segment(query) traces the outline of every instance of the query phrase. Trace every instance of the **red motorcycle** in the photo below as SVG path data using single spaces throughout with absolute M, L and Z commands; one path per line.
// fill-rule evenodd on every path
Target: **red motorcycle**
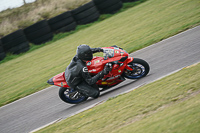
M 103 56 L 105 57 L 97 57 L 99 56 L 94 57 L 91 61 L 87 61 L 86 66 L 87 64 L 88 71 L 91 75 L 92 76 L 96 75 L 98 73 L 103 70 L 105 65 L 108 65 L 112 70 L 100 80 L 99 80 L 95 83 L 97 84 L 99 88 L 103 88 L 99 91 L 103 91 L 120 83 L 124 81 L 126 79 L 124 78 L 133 79 L 138 79 L 143 77 L 147 75 L 150 69 L 150 68 L 147 62 L 141 59 L 137 58 L 129 57 L 129 55 L 126 51 L 121 48 L 116 46 L 111 46 L 113 47 L 102 47 L 103 51 Z M 77 104 L 84 101 L 88 99 L 89 98 L 85 96 L 80 93 L 74 89 L 69 87 L 65 79 L 65 72 L 63 72 L 48 80 L 47 83 L 61 87 L 60 88 L 59 93 L 59 97 L 65 102 L 72 104 Z

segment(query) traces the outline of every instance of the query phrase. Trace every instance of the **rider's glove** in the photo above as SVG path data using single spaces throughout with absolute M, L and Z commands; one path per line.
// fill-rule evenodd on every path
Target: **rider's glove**
M 108 74 L 110 70 L 108 66 L 105 66 L 103 70 L 103 74 L 106 75 Z
M 104 77 L 104 75 L 106 75 L 113 69 L 111 68 L 107 65 L 106 64 L 104 68 L 100 73 L 100 79 Z
M 112 70 L 111 66 L 108 65 L 110 64 L 106 64 L 103 70 L 103 74 L 106 75 Z
M 97 48 L 99 52 L 103 52 L 103 48 L 102 50 L 100 46 L 99 48 Z
M 100 49 L 100 52 L 104 52 L 104 49 Z
M 90 48 L 93 54 L 94 53 L 99 52 L 103 52 L 103 48 L 102 50 L 100 46 L 99 48 Z

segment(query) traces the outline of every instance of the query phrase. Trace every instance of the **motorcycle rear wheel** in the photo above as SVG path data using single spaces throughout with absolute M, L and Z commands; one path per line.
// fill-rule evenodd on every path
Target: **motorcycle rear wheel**
M 77 104 L 87 100 L 89 98 L 83 95 L 77 91 L 71 88 L 68 88 L 60 87 L 59 92 L 59 96 L 61 99 L 62 100 L 67 103 L 73 104 Z
M 128 66 L 133 69 L 133 71 L 125 70 L 124 73 L 124 77 L 128 78 L 129 79 L 139 79 L 145 76 L 149 73 L 150 68 L 148 63 L 147 62 L 143 60 L 138 58 L 134 58 L 132 62 L 128 63 Z

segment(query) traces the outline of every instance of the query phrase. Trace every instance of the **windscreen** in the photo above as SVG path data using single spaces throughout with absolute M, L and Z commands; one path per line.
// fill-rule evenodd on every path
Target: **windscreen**
M 115 57 L 114 56 L 114 49 L 104 49 L 104 54 L 103 55 L 105 60 L 109 58 Z

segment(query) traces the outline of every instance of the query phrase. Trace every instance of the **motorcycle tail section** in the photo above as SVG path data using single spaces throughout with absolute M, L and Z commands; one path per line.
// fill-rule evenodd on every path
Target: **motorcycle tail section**
M 48 84 L 53 85 L 59 86 L 62 87 L 69 87 L 66 82 L 65 77 L 65 72 L 63 72 L 51 78 L 47 81 Z

